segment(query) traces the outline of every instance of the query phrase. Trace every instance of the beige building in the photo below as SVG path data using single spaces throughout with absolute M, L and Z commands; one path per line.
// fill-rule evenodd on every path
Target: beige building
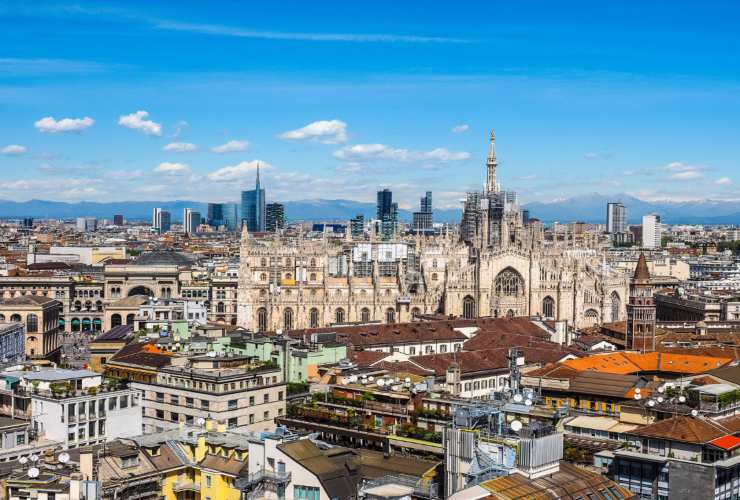
M 0 321 L 20 322 L 26 325 L 25 351 L 27 357 L 33 359 L 46 359 L 58 361 L 59 359 L 62 341 L 59 331 L 59 320 L 62 304 L 58 301 L 47 297 L 34 295 L 24 295 L 0 300 Z
M 258 331 L 321 327 L 335 324 L 376 322 L 391 323 L 406 322 L 424 314 L 443 314 L 470 318 L 482 316 L 501 317 L 539 315 L 547 319 L 567 321 L 571 326 L 582 327 L 624 319 L 629 275 L 604 264 L 603 254 L 595 248 L 545 240 L 541 223 L 524 216 L 515 193 L 502 191 L 496 180 L 497 161 L 492 134 L 488 154 L 486 191 L 468 194 L 459 235 L 447 234 L 434 238 L 414 237 L 392 241 L 352 241 L 349 232 L 347 241 L 292 239 L 255 240 L 244 230 L 241 244 L 237 312 L 239 326 Z
M 279 365 L 262 364 L 249 357 L 216 357 L 204 356 L 189 358 L 172 358 L 172 365 L 160 369 L 154 381 L 149 383 L 135 382 L 132 387 L 141 391 L 145 433 L 158 432 L 176 427 L 182 422 L 188 425 L 198 424 L 199 419 L 218 421 L 232 428 L 258 432 L 275 429 L 274 418 L 285 415 L 286 405 L 286 385 Z

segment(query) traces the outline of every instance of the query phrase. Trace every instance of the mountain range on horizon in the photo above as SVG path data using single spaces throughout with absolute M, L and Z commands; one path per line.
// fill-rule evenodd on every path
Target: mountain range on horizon
M 604 223 L 607 201 L 620 201 L 626 206 L 628 223 L 639 224 L 642 216 L 649 213 L 660 214 L 664 222 L 670 224 L 740 224 L 740 201 L 710 200 L 678 202 L 668 201 L 646 201 L 627 194 L 607 195 L 593 193 L 550 202 L 532 202 L 522 205 L 530 211 L 530 217 L 535 217 L 546 223 L 581 221 L 591 223 Z M 83 202 L 72 203 L 55 201 L 35 200 L 20 202 L 0 200 L 0 218 L 9 219 L 26 217 L 41 218 L 70 218 L 86 216 L 112 219 L 113 215 L 120 214 L 130 220 L 150 220 L 153 207 L 158 207 L 171 212 L 174 222 L 180 221 L 185 207 L 200 210 L 202 215 L 206 215 L 207 204 L 185 200 L 163 201 Z M 345 221 L 361 213 L 367 218 L 375 217 L 376 204 L 343 199 L 318 199 L 284 202 L 286 219 L 294 221 L 304 220 Z M 434 222 L 459 222 L 462 209 L 448 208 L 435 208 Z M 400 209 L 399 215 L 402 221 L 411 221 L 412 210 Z

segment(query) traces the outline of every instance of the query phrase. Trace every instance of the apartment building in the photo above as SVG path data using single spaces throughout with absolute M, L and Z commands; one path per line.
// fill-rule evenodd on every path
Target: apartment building
M 281 368 L 274 362 L 259 362 L 254 357 L 240 356 L 212 356 L 208 355 L 188 358 L 172 358 L 172 365 L 161 368 L 152 382 L 135 382 L 131 386 L 142 393 L 144 433 L 159 432 L 177 427 L 181 421 L 189 425 L 197 424 L 201 419 L 221 422 L 229 427 L 258 432 L 274 429 L 274 419 L 285 414 L 286 383 Z

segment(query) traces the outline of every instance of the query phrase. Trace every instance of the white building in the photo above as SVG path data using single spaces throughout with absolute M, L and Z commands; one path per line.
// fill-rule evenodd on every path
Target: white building
M 92 232 L 97 230 L 97 219 L 93 217 L 78 217 L 76 220 L 76 227 L 77 231 L 82 232 Z
M 642 246 L 645 248 L 660 248 L 661 246 L 662 233 L 663 229 L 660 216 L 656 214 L 648 214 L 643 216 L 642 221 Z
M 32 426 L 39 435 L 47 439 L 58 442 L 65 448 L 75 448 L 97 444 L 113 439 L 136 436 L 142 433 L 142 413 L 139 404 L 139 395 L 135 390 L 126 388 L 120 389 L 103 384 L 102 376 L 94 372 L 83 370 L 52 369 L 48 370 L 15 373 L 21 378 L 21 386 L 31 393 L 31 412 Z

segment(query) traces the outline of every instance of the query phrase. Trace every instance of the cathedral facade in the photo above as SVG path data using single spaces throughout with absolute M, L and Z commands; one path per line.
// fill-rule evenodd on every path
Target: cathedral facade
M 242 232 L 236 320 L 240 326 L 256 331 L 290 330 L 351 323 L 379 322 L 390 323 L 411 321 L 423 314 L 441 314 L 469 318 L 481 316 L 508 317 L 538 315 L 549 320 L 563 320 L 578 328 L 624 319 L 629 277 L 606 265 L 601 250 L 545 241 L 542 223 L 529 217 L 519 205 L 516 193 L 501 190 L 496 178 L 497 164 L 493 131 L 488 151 L 486 183 L 483 191 L 468 193 L 459 232 L 434 236 L 400 237 L 393 241 L 381 241 L 371 237 L 360 241 L 352 240 L 350 233 L 344 241 L 296 238 L 255 240 L 246 229 Z

